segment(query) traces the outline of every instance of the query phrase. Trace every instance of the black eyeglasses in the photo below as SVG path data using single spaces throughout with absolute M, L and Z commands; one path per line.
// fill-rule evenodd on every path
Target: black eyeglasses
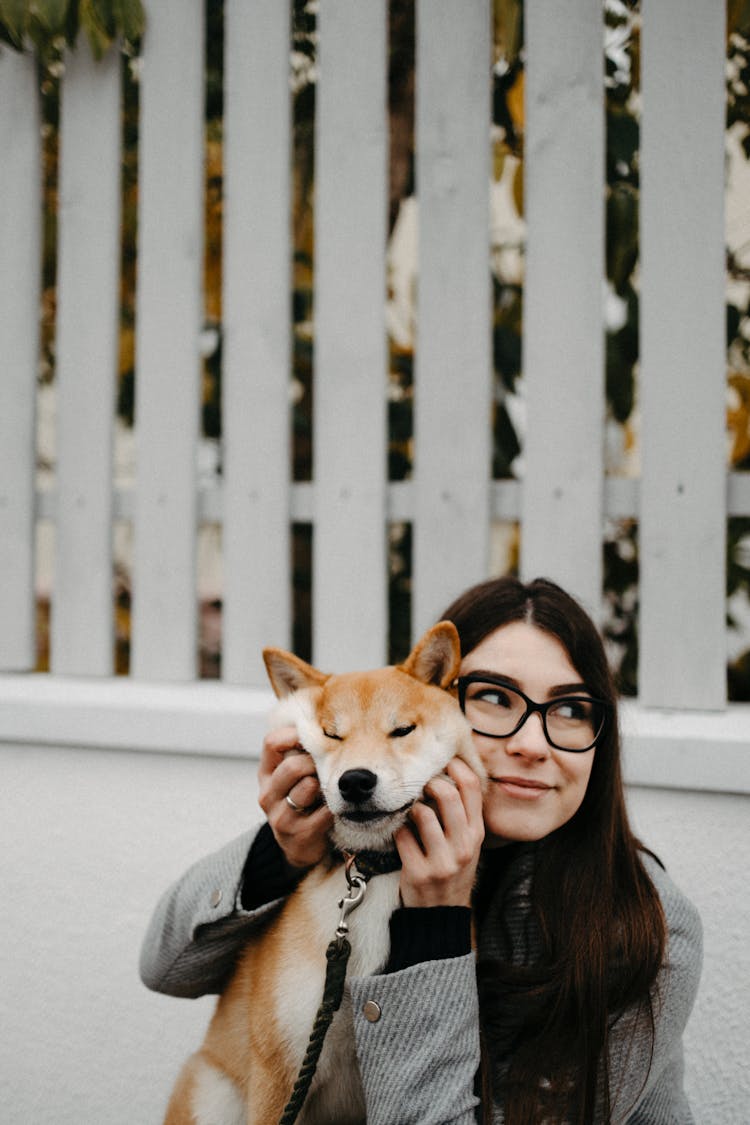
M 562 696 L 543 703 L 535 702 L 517 688 L 511 686 L 502 678 L 484 674 L 459 677 L 457 681 L 459 703 L 475 733 L 492 738 L 506 738 L 516 733 L 532 713 L 539 712 L 546 741 L 556 749 L 579 753 L 593 748 L 604 734 L 610 710 L 610 703 L 581 694 Z

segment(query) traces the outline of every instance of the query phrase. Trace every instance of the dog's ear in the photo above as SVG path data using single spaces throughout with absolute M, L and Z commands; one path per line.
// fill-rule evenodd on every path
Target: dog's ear
M 263 657 L 269 679 L 277 698 L 283 698 L 304 687 L 321 686 L 329 677 L 290 652 L 268 646 L 263 651 Z
M 416 645 L 406 660 L 400 667 L 406 673 L 425 683 L 434 684 L 442 688 L 447 688 L 455 678 L 458 673 L 460 662 L 460 643 L 458 633 L 453 623 L 448 621 L 441 621 L 429 629 Z

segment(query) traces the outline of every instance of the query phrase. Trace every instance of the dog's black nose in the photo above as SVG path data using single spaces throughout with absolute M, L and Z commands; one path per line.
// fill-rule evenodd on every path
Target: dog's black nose
M 344 799 L 355 804 L 362 803 L 370 797 L 377 784 L 377 775 L 368 769 L 352 769 L 344 772 L 338 782 L 340 793 Z

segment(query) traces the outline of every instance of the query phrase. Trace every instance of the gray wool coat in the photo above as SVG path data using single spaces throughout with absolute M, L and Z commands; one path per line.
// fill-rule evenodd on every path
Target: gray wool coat
M 367 1125 L 475 1125 L 478 1111 L 474 1085 L 479 1062 L 479 1015 L 474 953 L 459 957 L 417 964 L 401 971 L 349 980 L 358 1058 L 367 1107 Z M 694 1120 L 683 1089 L 683 1031 L 695 999 L 702 962 L 702 927 L 697 911 L 660 866 L 647 855 L 643 858 L 662 901 L 668 929 L 668 955 L 657 982 L 654 1039 L 644 1014 L 628 1010 L 617 1019 L 610 1034 L 610 1091 L 613 1125 L 690 1125 Z M 243 945 L 279 905 L 278 901 L 249 912 L 240 905 L 243 868 L 256 831 L 250 831 L 194 865 L 162 896 L 142 944 L 140 974 L 148 988 L 174 996 L 193 997 L 220 990 Z M 478 939 L 480 952 L 492 953 L 493 909 L 492 902 Z M 362 1013 L 367 1000 L 374 1000 L 383 1012 L 378 1022 L 369 1022 Z M 513 934 L 520 933 L 523 918 L 505 918 Z M 494 1107 L 493 1125 L 504 1123 L 502 1107 Z

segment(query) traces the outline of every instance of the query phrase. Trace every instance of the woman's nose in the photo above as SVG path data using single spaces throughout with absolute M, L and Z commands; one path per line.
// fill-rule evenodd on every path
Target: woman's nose
M 519 730 L 514 734 L 504 740 L 507 752 L 531 758 L 541 758 L 549 756 L 550 748 L 544 732 L 542 715 L 538 712 L 533 712 L 527 718 Z

